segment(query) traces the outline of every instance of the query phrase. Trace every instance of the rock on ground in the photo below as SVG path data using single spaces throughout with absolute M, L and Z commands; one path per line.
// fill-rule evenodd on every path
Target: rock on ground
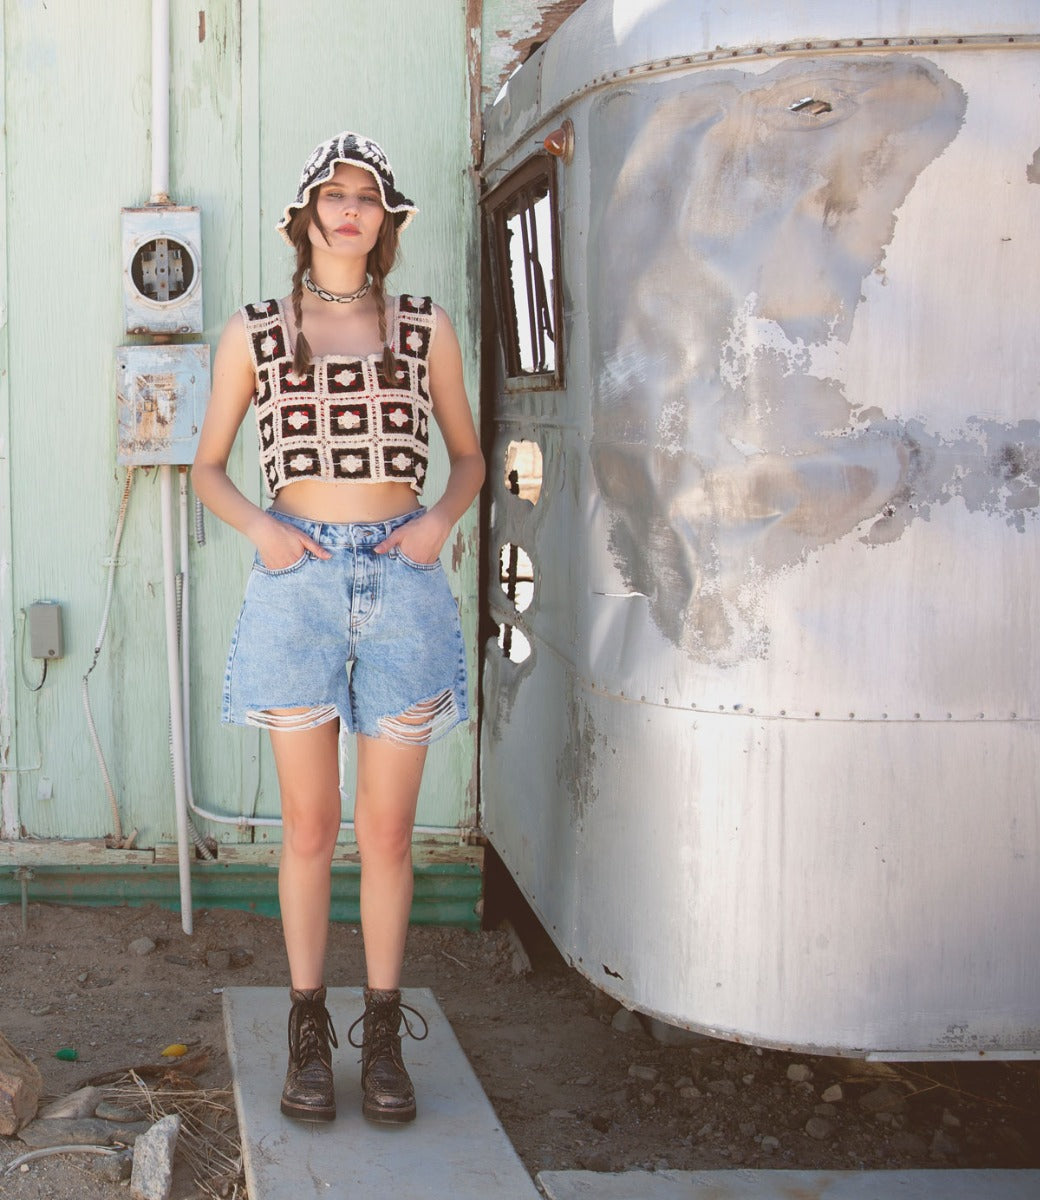
M 35 1116 L 43 1086 L 42 1076 L 36 1066 L 0 1033 L 0 1135 L 9 1136 L 15 1134 L 24 1123 Z

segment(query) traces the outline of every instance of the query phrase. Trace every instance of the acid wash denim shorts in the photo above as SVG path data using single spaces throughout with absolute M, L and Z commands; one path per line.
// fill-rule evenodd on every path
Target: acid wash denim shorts
M 428 744 L 468 718 L 466 664 L 458 610 L 440 561 L 423 565 L 407 559 L 397 548 L 379 555 L 374 550 L 392 531 L 426 511 L 422 507 L 401 516 L 377 523 L 331 523 L 302 519 L 272 510 L 268 514 L 302 530 L 332 554 L 321 560 L 308 551 L 296 563 L 274 571 L 264 566 L 257 553 L 247 584 L 243 605 L 232 637 L 225 676 L 222 722 L 272 729 L 308 729 L 338 718 L 347 730 L 408 744 Z M 270 713 L 270 709 L 302 709 L 291 715 Z

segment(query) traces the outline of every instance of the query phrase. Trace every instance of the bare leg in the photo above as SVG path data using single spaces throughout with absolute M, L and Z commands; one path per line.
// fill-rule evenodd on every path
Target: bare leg
M 280 788 L 283 823 L 283 844 L 279 867 L 279 893 L 283 930 L 293 988 L 312 989 L 323 985 L 330 908 L 331 863 L 341 818 L 338 766 L 339 722 L 334 720 L 310 729 L 270 730 Z
M 399 987 L 413 888 L 411 844 L 417 800 L 427 749 L 425 745 L 405 745 L 388 739 L 357 736 L 358 771 L 354 821 L 362 867 L 360 901 L 368 986 L 373 989 L 390 990 Z

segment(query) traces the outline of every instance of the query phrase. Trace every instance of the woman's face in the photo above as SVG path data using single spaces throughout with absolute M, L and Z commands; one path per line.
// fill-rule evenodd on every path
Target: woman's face
M 378 186 L 372 174 L 364 168 L 350 164 L 341 163 L 336 166 L 333 176 L 319 187 L 314 211 L 318 221 L 311 221 L 309 236 L 312 245 L 316 250 L 351 256 L 366 257 L 375 244 L 386 215 Z

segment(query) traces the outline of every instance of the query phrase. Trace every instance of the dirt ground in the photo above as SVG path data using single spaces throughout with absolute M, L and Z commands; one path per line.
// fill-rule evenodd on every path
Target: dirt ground
M 624 1169 L 1004 1167 L 1040 1167 L 1040 1062 L 885 1066 L 765 1050 L 705 1038 L 684 1046 L 663 1045 L 639 1027 L 625 1033 L 615 1027 L 617 1007 L 565 964 L 546 942 L 528 939 L 532 970 L 518 975 L 514 942 L 506 932 L 415 927 L 410 931 L 404 985 L 431 988 L 448 1017 L 508 1134 L 532 1176 L 542 1169 Z M 196 913 L 194 937 L 182 934 L 178 915 L 155 908 L 92 909 L 31 904 L 24 933 L 20 905 L 0 906 L 0 1032 L 40 1067 L 48 1096 L 59 1097 L 104 1074 L 164 1062 L 159 1053 L 171 1043 L 185 1043 L 193 1056 L 209 1046 L 213 1054 L 195 1082 L 200 1090 L 221 1088 L 230 1082 L 221 1022 L 221 989 L 226 985 L 285 985 L 285 967 L 278 922 L 255 914 L 218 910 Z M 113 1200 L 127 1195 L 127 1186 L 101 1178 L 98 1159 L 80 1154 L 39 1159 L 0 1178 L 3 1200 Z M 357 927 L 337 925 L 331 937 L 328 982 L 339 986 L 362 982 L 362 942 Z M 172 1200 L 209 1195 L 182 1164 L 175 1178 Z M 0 1138 L 0 1169 L 28 1149 L 18 1138 Z M 156 944 L 150 953 L 137 954 L 131 945 L 144 937 Z M 78 1050 L 76 1062 L 54 1057 L 62 1046 Z

